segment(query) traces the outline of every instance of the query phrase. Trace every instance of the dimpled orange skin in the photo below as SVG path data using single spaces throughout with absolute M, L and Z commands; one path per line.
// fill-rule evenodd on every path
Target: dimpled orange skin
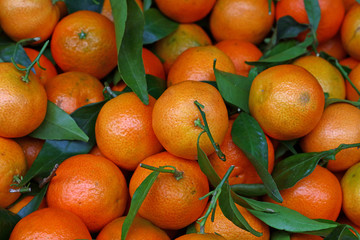
M 252 115 L 259 123 L 266 134 L 271 137 L 278 140 L 288 140 L 298 138 L 303 136 L 310 132 L 316 125 L 319 121 L 323 111 L 325 99 L 321 86 L 313 75 L 303 68 L 295 65 L 281 65 L 269 68 L 256 76 L 252 84 L 249 95 L 249 108 Z
M 340 34 L 336 34 L 335 37 L 332 38 L 324 42 L 319 44 L 317 48 L 317 51 L 320 52 L 322 51 L 326 53 L 340 61 L 340 60 L 344 59 L 347 55 L 347 53 L 344 48 L 342 44 Z
M 360 91 L 360 68 L 358 64 L 357 64 L 350 73 L 349 75 L 348 75 L 353 84 L 355 85 L 356 89 Z M 346 84 L 346 98 L 351 101 L 358 101 L 360 98 L 360 96 L 350 83 L 349 81 L 346 81 L 345 86 Z
M 242 150 L 238 147 L 235 144 L 232 140 L 231 134 L 231 130 L 234 122 L 234 120 L 229 120 L 229 127 L 227 132 L 225 138 L 220 146 L 221 151 L 225 154 L 226 158 L 225 162 L 220 159 L 217 155 L 217 153 L 214 153 L 208 156 L 211 164 L 221 179 L 223 178 L 231 165 L 235 166 L 228 179 L 230 185 L 237 184 L 249 184 L 262 183 L 261 179 L 257 173 L 255 168 Z M 268 146 L 268 170 L 270 174 L 273 170 L 274 164 L 274 149 L 273 145 L 268 137 L 266 137 L 266 141 Z
M 300 144 L 301 147 L 304 152 L 317 152 L 329 150 L 337 147 L 341 144 L 351 144 L 360 142 L 360 128 L 359 124 L 360 118 L 360 110 L 351 104 L 343 103 L 336 103 L 328 106 L 325 110 L 321 119 L 315 128 L 307 135 L 301 139 Z M 329 160 L 327 167 L 330 170 L 336 172 L 345 170 L 360 161 L 360 149 L 356 148 L 351 148 L 342 150 L 335 155 L 335 160 Z
M 257 46 L 249 42 L 238 40 L 224 40 L 219 42 L 215 46 L 217 47 L 230 57 L 234 64 L 236 70 L 236 74 L 241 75 L 247 77 L 250 70 L 252 66 L 244 62 L 246 61 L 250 62 L 254 61 L 258 61 L 262 57 L 262 53 Z
M 299 181 L 291 188 L 280 190 L 280 193 L 283 198 L 283 202 L 281 203 L 276 202 L 267 196 L 263 197 L 265 201 L 274 203 L 297 211 L 307 217 L 313 219 L 325 219 L 334 221 L 338 218 L 342 204 L 342 190 L 339 181 L 334 174 L 327 169 L 318 165 L 311 174 Z
M 9 37 L 15 41 L 29 38 L 40 37 L 40 41 L 35 42 L 38 43 L 43 42 L 49 38 L 52 33 L 55 26 L 59 20 L 60 14 L 58 7 L 52 4 L 52 0 L 39 0 L 35 1 L 15 0 L 0 0 L 0 25 L 2 29 Z
M 117 64 L 117 54 L 114 23 L 99 13 L 91 11 L 81 10 L 83 11 L 78 11 L 64 17 L 56 26 L 53 33 L 51 43 L 51 52 L 55 61 L 64 72 L 71 71 L 79 71 L 88 73 L 99 79 L 105 77 Z
M 128 196 L 127 192 L 128 190 L 124 176 L 118 167 L 106 158 L 89 154 L 81 154 L 69 158 L 62 162 L 56 172 L 56 176 L 53 177 L 49 185 L 46 199 L 49 207 L 61 208 L 71 211 L 82 219 L 90 232 L 97 232 L 110 222 L 124 213 Z
M 13 140 L 0 137 L 0 177 L 1 175 L 0 184 L 0 207 L 5 208 L 7 207 L 20 197 L 21 193 L 10 193 L 9 191 L 11 187 L 10 186 L 13 182 L 13 176 L 17 175 L 24 176 L 26 172 L 26 163 L 24 154 L 20 146 Z
M 42 55 L 39 60 L 40 66 L 46 69 L 47 70 L 42 69 L 36 64 L 34 65 L 35 75 L 38 76 L 38 80 L 39 78 L 41 84 L 44 86 L 48 79 L 49 79 L 57 75 L 57 71 L 55 67 L 51 61 L 44 55 Z M 31 61 L 33 62 L 38 55 L 39 53 L 38 51 L 31 48 L 24 48 L 25 51 Z
M 203 234 L 195 233 L 190 233 L 192 234 L 187 234 L 177 238 L 174 240 L 227 240 L 224 237 L 220 236 L 221 235 L 207 233 Z
M 354 69 L 360 62 L 360 61 L 357 60 L 351 57 L 347 57 L 349 58 L 346 58 L 338 62 L 341 64 L 341 65 L 349 67 L 350 69 Z
M 158 57 L 153 53 L 149 50 L 145 48 L 143 48 L 142 51 L 142 56 L 145 72 L 147 74 L 149 74 L 155 76 L 164 80 L 166 80 L 165 75 L 165 71 L 163 65 Z
M 340 71 L 334 66 L 323 58 L 316 56 L 304 56 L 297 59 L 293 62 L 294 65 L 301 66 L 307 70 L 317 79 L 320 84 L 322 88 L 324 93 L 328 93 L 330 98 L 334 98 L 345 99 L 346 92 L 345 87 L 345 82 L 343 77 Z
M 149 221 L 139 216 L 136 216 L 133 221 L 127 234 L 126 239 L 133 240 L 141 240 L 145 239 L 154 240 L 170 240 L 169 236 L 164 231 L 153 224 Z M 114 220 L 108 224 L 101 230 L 96 239 L 97 240 L 107 240 L 120 239 L 122 232 L 122 227 L 126 216 L 124 216 Z
M 163 13 L 168 17 L 178 22 L 183 23 L 191 23 L 199 20 L 205 17 L 211 10 L 215 4 L 216 0 L 155 0 L 155 2 L 162 13 Z
M 360 21 L 360 4 L 354 4 L 354 5 L 346 14 L 341 27 L 341 37 L 343 45 L 345 49 L 349 55 L 357 60 L 360 60 L 360 37 L 359 33 Z
M 48 239 L 57 239 L 61 240 L 76 239 L 92 239 L 90 234 L 83 221 L 79 217 L 72 213 L 68 211 L 62 209 L 54 208 L 45 208 L 34 212 L 21 219 L 16 225 L 11 234 L 10 240 L 25 240 Z
M 271 2 L 271 14 L 269 14 L 269 10 L 268 1 L 264 0 L 259 0 L 255 1 L 251 0 L 218 0 L 215 5 L 210 16 L 210 29 L 213 36 L 217 41 L 232 39 L 247 41 L 257 44 L 261 42 L 270 31 L 273 25 L 275 13 L 274 15 L 275 10 L 273 2 Z
M 129 93 L 124 93 L 112 99 L 105 104 L 101 110 L 98 116 L 95 127 L 95 132 L 97 144 L 101 152 L 109 159 L 122 168 L 128 170 L 134 170 L 143 159 L 153 154 L 160 152 L 163 148 L 156 137 L 152 128 L 152 114 L 154 105 L 156 101 L 153 97 L 149 96 L 149 105 L 144 105 L 134 92 Z
M 213 44 L 208 35 L 199 25 L 195 24 L 179 24 L 178 28 L 172 33 L 166 37 L 154 43 L 154 52 L 163 60 L 163 64 L 166 72 L 168 73 L 170 68 L 180 54 L 187 49 L 191 47 L 205 46 Z
M 203 211 L 207 203 L 207 198 L 200 200 L 198 199 L 208 193 L 209 189 L 209 185 L 206 175 L 204 175 L 196 161 L 191 161 L 177 157 L 167 152 L 161 152 L 144 159 L 143 163 L 154 167 L 167 166 L 171 166 L 175 167 L 177 171 L 183 172 L 183 177 L 177 181 L 173 174 L 169 173 L 160 173 L 143 202 L 138 212 L 141 216 L 150 221 L 154 224 L 161 228 L 174 230 L 184 228 L 199 218 Z M 132 198 L 135 191 L 143 181 L 152 171 L 138 166 L 130 180 L 129 191 Z
M 235 67 L 233 63 L 229 57 L 223 52 L 215 46 L 201 46 L 197 47 L 189 48 L 179 55 L 171 67 L 168 74 L 167 81 L 167 85 L 170 86 L 180 82 L 188 80 L 197 81 L 216 81 L 213 69 L 214 61 L 216 58 L 216 69 L 223 71 L 232 73 L 236 73 Z
M 198 119 L 202 119 L 200 112 L 194 102 L 196 100 L 204 106 L 203 111 L 205 112 L 206 118 L 210 131 L 215 142 L 221 144 L 227 131 L 228 125 L 228 113 L 224 102 L 220 94 L 216 88 L 207 83 L 194 81 L 185 81 L 167 88 L 165 91 L 158 99 L 154 106 L 152 122 L 154 132 L 160 142 L 167 151 L 177 156 L 192 160 L 197 159 L 197 140 L 202 129 L 195 125 L 194 121 Z M 203 134 L 200 138 L 199 144 L 202 150 L 208 155 L 214 152 L 215 150 L 207 135 Z
M 62 73 L 48 80 L 45 86 L 46 91 L 48 100 L 54 103 L 63 110 L 69 114 L 70 114 L 79 108 L 85 105 L 102 101 L 104 98 L 103 92 L 104 86 L 98 79 L 87 73 L 70 71 L 68 72 Z
M 31 72 L 30 72 L 28 84 L 21 79 L 25 74 L 25 72 L 17 70 L 13 64 L 4 62 L 0 64 L 0 79 L 1 77 L 0 86 L 0 136 L 10 138 L 22 137 L 32 132 L 41 124 L 45 117 L 47 106 L 47 99 L 45 89 L 39 82 L 36 76 Z
M 249 224 L 252 228 L 261 233 L 262 233 L 262 236 L 258 237 L 247 231 L 238 227 L 228 219 L 224 215 L 221 210 L 218 204 L 217 204 L 214 216 L 214 221 L 212 222 L 210 218 L 206 221 L 204 229 L 205 233 L 216 233 L 222 236 L 228 240 L 270 240 L 270 233 L 269 226 L 264 223 L 253 215 L 246 209 L 237 204 L 235 204 L 237 208 L 241 214 Z M 196 222 L 195 227 L 198 232 L 200 231 L 200 225 Z
M 321 43 L 333 38 L 341 27 L 345 12 L 344 4 L 343 4 L 342 0 L 319 0 L 321 18 L 316 32 L 317 36 L 317 40 Z M 309 24 L 309 22 L 305 8 L 304 1 L 302 0 L 282 0 L 277 3 L 276 8 L 276 20 L 278 20 L 284 16 L 289 15 L 295 19 L 299 23 Z M 304 40 L 308 31 L 301 33 L 298 37 L 299 39 Z M 336 9 L 336 11 L 333 10 Z

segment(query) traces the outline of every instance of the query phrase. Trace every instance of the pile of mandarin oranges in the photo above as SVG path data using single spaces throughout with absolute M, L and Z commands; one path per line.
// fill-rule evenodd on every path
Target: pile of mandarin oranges
M 20 240 L 41 239 L 65 239 L 179 240 L 224 239 L 231 240 L 360 239 L 360 2 L 355 0 L 78 0 L 0 0 L 0 239 Z

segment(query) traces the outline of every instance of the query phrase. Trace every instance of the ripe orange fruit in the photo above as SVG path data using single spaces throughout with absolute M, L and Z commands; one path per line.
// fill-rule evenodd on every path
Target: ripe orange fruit
M 204 231 L 207 233 L 216 233 L 222 236 L 228 240 L 240 240 L 238 239 L 247 240 L 270 240 L 270 231 L 268 226 L 260 220 L 251 214 L 249 211 L 237 204 L 235 204 L 237 208 L 245 219 L 249 224 L 252 228 L 261 233 L 262 233 L 262 237 L 257 237 L 251 233 L 238 227 L 228 219 L 225 217 L 218 205 L 216 206 L 214 219 L 213 223 L 209 217 L 206 222 Z M 197 231 L 200 231 L 200 226 L 197 222 L 195 226 Z
M 121 81 L 119 83 L 111 87 L 112 90 L 115 91 L 119 91 L 119 92 L 123 91 L 126 87 L 127 86 L 125 82 Z
M 360 75 L 360 68 L 358 64 L 350 73 L 349 76 L 350 79 L 357 89 L 360 90 L 360 78 L 359 73 Z M 346 98 L 349 100 L 354 101 L 358 101 L 360 97 L 359 95 L 349 82 L 350 81 L 346 81 Z
M 334 37 L 340 28 L 345 14 L 345 9 L 342 0 L 319 0 L 321 18 L 316 32 L 318 41 L 321 43 L 326 41 Z M 282 0 L 277 3 L 276 8 L 276 20 L 278 20 L 284 16 L 289 15 L 295 19 L 299 23 L 309 24 L 307 13 L 305 9 L 304 0 Z M 302 41 L 305 38 L 307 31 L 302 33 L 298 36 Z M 336 9 L 336 11 L 333 10 Z
M 350 69 L 354 69 L 360 62 L 360 61 L 357 60 L 351 57 L 347 57 L 349 58 L 346 58 L 338 62 L 341 64 L 341 65 L 349 67 Z
M 252 83 L 249 95 L 249 108 L 252 115 L 259 123 L 262 128 L 267 135 L 275 139 L 282 140 L 288 140 L 298 138 L 303 136 L 310 132 L 316 125 L 320 119 L 324 106 L 324 94 L 322 89 L 315 77 L 302 67 L 291 65 L 280 65 L 269 68 L 257 75 Z
M 111 8 L 110 0 L 104 0 L 103 5 L 101 12 L 101 14 L 108 18 L 109 20 L 113 21 L 112 9 Z M 143 4 L 141 0 L 135 0 L 139 7 L 143 10 Z
M 211 10 L 215 4 L 216 0 L 155 0 L 155 2 L 162 13 L 171 19 L 181 23 L 191 23 L 199 20 L 205 17 Z
M 5 208 L 7 207 L 20 197 L 21 193 L 10 193 L 9 191 L 12 187 L 9 185 L 13 183 L 13 177 L 17 175 L 22 177 L 26 171 L 26 163 L 24 154 L 20 146 L 13 140 L 0 137 L 0 160 L 1 164 L 0 171 L 1 178 L 0 185 L 0 207 Z
M 53 33 L 51 43 L 51 52 L 54 59 L 57 64 L 64 72 L 71 71 L 78 71 L 88 73 L 99 79 L 100 79 L 107 75 L 117 64 L 117 54 L 114 23 L 112 22 L 104 16 L 96 12 L 83 10 L 84 11 L 77 11 L 63 18 L 56 26 Z
M 91 149 L 92 150 L 88 153 L 93 155 L 105 157 L 101 152 L 97 145 L 96 145 Z
M 109 159 L 122 168 L 133 171 L 142 160 L 149 156 L 159 152 L 163 149 L 156 137 L 152 128 L 152 114 L 154 105 L 156 100 L 153 97 L 149 96 L 149 104 L 147 105 L 143 104 L 133 91 L 128 93 L 124 93 L 110 100 L 104 105 L 99 114 L 96 122 L 95 131 L 97 144 L 101 152 Z
M 13 205 L 12 205 L 7 209 L 10 211 L 16 214 L 31 201 L 34 197 L 29 195 L 24 197 Z M 42 209 L 46 207 L 45 199 L 43 199 L 40 204 L 39 208 L 37 209 Z
M 155 76 L 164 80 L 166 79 L 165 77 L 165 73 L 163 65 L 158 57 L 153 53 L 149 50 L 145 48 L 143 48 L 142 51 L 142 56 L 145 72 L 147 74 L 149 74 Z
M 42 148 L 45 141 L 40 139 L 33 138 L 28 136 L 24 136 L 26 137 L 18 138 L 14 139 L 21 147 L 24 153 L 27 164 L 27 167 L 29 170 L 31 166 L 37 157 Z
M 341 37 L 343 45 L 347 53 L 352 57 L 358 60 L 360 60 L 360 38 L 358 34 L 357 33 L 360 26 L 360 4 L 354 4 L 352 8 L 346 14 L 341 27 Z
M 324 59 L 320 57 L 314 56 L 303 56 L 294 61 L 293 64 L 300 66 L 304 68 L 310 72 L 317 80 L 320 84 L 322 88 L 324 93 L 328 93 L 330 98 L 334 98 L 345 99 L 345 82 L 343 77 L 339 70 L 330 63 Z
M 273 12 L 275 11 L 273 2 L 271 2 L 271 14 L 269 11 L 268 1 L 264 0 L 252 1 L 254 0 L 217 0 L 210 16 L 209 24 L 212 35 L 217 41 L 233 39 L 252 42 L 252 43 L 257 44 L 263 41 L 263 40 L 270 31 L 273 25 L 275 13 Z
M 16 42 L 22 39 L 40 37 L 40 40 L 35 43 L 43 42 L 49 38 L 52 33 L 55 26 L 59 20 L 60 14 L 58 7 L 53 4 L 51 0 L 44 0 L 25 2 L 22 0 L 2 0 L 0 3 L 0 26 L 5 33 Z
M 99 102 L 104 100 L 103 91 L 104 86 L 98 79 L 87 73 L 81 72 L 71 71 L 69 72 L 61 73 L 53 78 L 49 79 L 45 85 L 45 87 L 48 99 L 69 114 L 73 112 L 77 109 L 85 105 L 92 103 Z
M 262 57 L 262 53 L 257 46 L 252 43 L 239 40 L 225 40 L 218 42 L 215 46 L 221 50 L 227 55 L 228 55 L 234 64 L 236 70 L 236 74 L 248 77 L 247 76 L 252 66 L 244 62 L 247 61 L 249 62 L 254 61 L 258 61 Z
M 208 35 L 199 25 L 195 24 L 179 24 L 178 28 L 172 33 L 166 37 L 154 43 L 154 53 L 158 56 L 163 60 L 163 64 L 166 72 L 168 72 L 170 68 L 180 54 L 187 49 L 192 47 L 205 46 L 212 44 L 211 40 Z
M 137 240 L 147 239 L 166 240 L 170 240 L 170 239 L 166 232 L 154 225 L 149 221 L 141 217 L 136 216 L 133 221 L 127 235 L 126 239 Z M 114 220 L 108 224 L 101 230 L 96 239 L 99 240 L 105 240 L 120 239 L 122 232 L 122 227 L 126 216 L 124 216 Z
M 208 181 L 206 175 L 201 170 L 197 162 L 177 157 L 167 152 L 162 152 L 151 156 L 143 160 L 141 164 L 146 164 L 154 167 L 167 166 L 173 166 L 178 171 L 183 173 L 181 179 L 177 180 L 173 174 L 169 173 L 160 173 L 151 188 L 141 206 L 138 212 L 139 215 L 147 219 L 160 228 L 169 229 L 180 229 L 186 227 L 197 219 L 203 211 L 207 203 L 207 199 L 200 200 L 198 199 L 208 193 L 209 189 Z M 129 191 L 132 198 L 135 191 L 143 181 L 152 171 L 138 166 L 131 177 L 129 185 Z
M 154 132 L 160 142 L 167 151 L 174 155 L 184 158 L 193 160 L 197 159 L 197 140 L 202 129 L 195 125 L 194 121 L 198 119 L 203 123 L 200 112 L 194 102 L 196 100 L 204 106 L 203 111 L 205 112 L 208 125 L 213 138 L 216 143 L 221 144 L 225 136 L 228 126 L 228 113 L 224 102 L 218 90 L 211 85 L 203 82 L 191 81 L 184 81 L 166 89 L 158 99 L 154 106 L 152 118 L 152 124 Z M 208 155 L 215 151 L 206 133 L 200 137 L 199 143 L 202 150 Z
M 307 234 L 295 233 L 290 235 L 290 240 L 322 240 L 323 238 L 319 236 Z
M 322 51 L 339 60 L 339 61 L 343 59 L 347 56 L 347 53 L 344 48 L 342 44 L 340 34 L 336 34 L 335 37 L 332 38 L 326 41 L 319 44 L 317 48 L 317 51 L 320 52 Z
M 21 240 L 44 239 L 92 239 L 90 234 L 88 230 L 83 222 L 79 217 L 72 213 L 68 211 L 63 209 L 53 208 L 43 208 L 45 209 L 38 210 L 30 214 L 23 218 L 17 223 L 10 236 L 10 240 Z
M 174 240 L 226 240 L 225 238 L 219 235 L 215 234 L 208 233 L 204 234 L 194 233 L 190 233 L 192 234 L 186 234 L 179 237 Z
M 17 70 L 12 63 L 1 62 L 0 67 L 0 136 L 9 138 L 22 137 L 29 134 L 41 124 L 45 117 L 47 106 L 47 99 L 45 90 L 35 75 L 31 71 L 29 75 L 29 82 L 27 83 L 22 80 L 22 77 L 25 76 L 25 72 Z
M 228 179 L 230 185 L 237 184 L 248 184 L 263 183 L 256 171 L 255 168 L 240 148 L 238 148 L 232 140 L 231 131 L 234 120 L 230 120 L 228 129 L 224 139 L 220 146 L 221 151 L 225 154 L 226 158 L 225 162 L 218 157 L 216 153 L 209 155 L 209 159 L 213 167 L 221 179 L 223 178 L 231 165 L 235 166 Z M 266 137 L 268 148 L 268 170 L 270 174 L 273 170 L 274 164 L 274 149 L 272 144 L 268 137 Z
M 118 167 L 110 161 L 105 158 L 88 154 L 81 154 L 69 158 L 62 162 L 56 172 L 56 176 L 53 177 L 49 185 L 46 199 L 49 207 L 53 207 L 65 209 L 71 211 L 82 219 L 90 232 L 97 232 L 110 222 L 124 213 L 128 196 L 127 192 L 128 190 L 124 176 Z
M 354 3 L 356 4 L 356 0 L 343 0 L 344 8 L 345 6 L 345 11 L 348 12 L 350 10 Z
M 360 209 L 358 203 L 360 200 L 360 191 L 359 178 L 358 178 L 360 171 L 360 163 L 357 163 L 348 169 L 343 177 L 341 181 L 341 185 L 343 192 L 343 201 L 342 208 L 347 218 L 355 224 L 359 226 L 360 224 Z
M 326 219 L 335 221 L 339 215 L 342 203 L 342 192 L 340 184 L 335 175 L 327 169 L 318 165 L 311 174 L 296 183 L 293 187 L 279 191 L 284 201 L 281 203 L 276 202 L 266 195 L 263 200 L 270 202 L 295 210 L 307 217 L 313 219 Z
M 55 67 L 49 59 L 44 55 L 42 55 L 39 60 L 40 66 L 41 66 L 47 70 L 45 70 L 41 69 L 38 65 L 39 64 L 34 65 L 35 74 L 38 78 L 39 79 L 41 84 L 44 85 L 47 81 L 49 79 L 57 75 L 57 71 Z M 24 48 L 25 51 L 30 60 L 33 62 L 38 55 L 39 53 L 38 51 L 31 48 Z
M 358 123 L 360 120 L 360 110 L 351 104 L 343 103 L 336 103 L 330 105 L 325 109 L 320 121 L 314 129 L 300 141 L 300 146 L 304 152 L 317 152 L 324 151 L 335 148 L 344 143 L 346 144 L 359 143 L 360 141 L 360 127 Z M 332 171 L 340 171 L 345 170 L 360 161 L 360 149 L 356 148 L 352 148 L 348 149 L 342 150 L 334 156 L 336 160 L 328 160 L 327 168 Z
M 193 47 L 186 50 L 179 55 L 171 67 L 168 74 L 167 81 L 167 85 L 170 86 L 180 82 L 188 80 L 197 81 L 216 81 L 213 69 L 214 60 L 216 59 L 216 69 L 227 72 L 234 73 L 236 72 L 234 65 L 230 58 L 223 52 L 215 46 L 201 46 L 199 47 Z

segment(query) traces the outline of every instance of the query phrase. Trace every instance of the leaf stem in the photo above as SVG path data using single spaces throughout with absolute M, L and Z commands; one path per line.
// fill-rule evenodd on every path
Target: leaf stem
M 202 200 L 211 195 L 212 195 L 211 202 L 210 200 L 209 206 L 204 216 L 200 217 L 197 221 L 199 223 L 200 227 L 200 233 L 203 234 L 205 233 L 205 224 L 207 220 L 211 213 L 212 213 L 211 220 L 214 221 L 214 216 L 217 203 L 219 196 L 220 196 L 222 187 L 228 179 L 235 166 L 233 165 L 231 165 L 224 176 L 220 183 L 217 185 L 215 189 L 207 194 L 200 198 L 200 200 Z
M 25 67 L 19 67 L 15 61 L 14 59 L 15 59 L 17 51 L 18 46 L 21 44 L 28 43 L 26 42 L 33 41 L 37 41 L 41 38 L 34 38 L 30 39 L 27 39 L 21 40 L 16 43 L 15 48 L 13 54 L 12 58 L 11 56 L 11 61 L 17 70 L 22 71 L 26 71 L 25 76 L 22 77 L 22 81 L 23 81 L 26 83 L 30 82 L 29 81 L 29 77 L 28 79 L 31 70 L 34 66 L 36 63 L 41 69 L 46 70 L 46 69 L 40 66 L 39 60 L 41 56 L 44 52 L 46 48 L 49 43 L 49 40 L 46 41 L 41 49 L 39 53 L 35 59 L 29 66 Z
M 140 163 L 140 167 L 157 172 L 164 173 L 169 173 L 173 174 L 176 180 L 179 180 L 183 178 L 183 172 L 181 171 L 179 171 L 173 166 L 168 165 L 164 166 L 160 166 L 159 168 L 142 163 Z M 165 169 L 167 168 L 172 168 L 170 169 Z
M 49 176 L 45 178 L 40 182 L 39 187 L 42 188 L 49 182 L 50 182 L 53 177 L 56 176 L 56 171 L 59 166 L 59 164 L 55 164 L 54 167 L 51 172 Z
M 195 126 L 199 127 L 204 130 L 205 133 L 206 132 L 218 156 L 222 161 L 226 161 L 226 158 L 224 154 L 221 150 L 219 144 L 215 142 L 212 136 L 207 122 L 205 112 L 201 109 L 205 107 L 201 104 L 196 100 L 195 99 L 194 103 L 200 112 L 204 124 L 201 123 L 200 119 L 195 120 L 194 122 Z M 200 138 L 200 136 L 203 132 L 199 135 Z

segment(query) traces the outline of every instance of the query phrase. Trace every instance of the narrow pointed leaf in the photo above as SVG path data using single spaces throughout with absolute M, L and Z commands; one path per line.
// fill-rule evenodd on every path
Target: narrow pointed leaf
M 41 139 L 62 140 L 77 140 L 85 142 L 89 140 L 88 136 L 80 129 L 74 120 L 71 116 L 61 109 L 55 104 L 48 100 L 47 110 L 45 118 L 41 125 L 35 130 L 30 134 L 30 136 Z
M 36 194 L 34 198 L 25 206 L 18 212 L 18 215 L 22 218 L 37 210 L 39 207 L 47 191 L 48 187 L 49 184 L 46 184 L 41 190 L 38 194 Z
M 167 36 L 177 29 L 179 25 L 178 23 L 171 20 L 163 15 L 158 9 L 154 8 L 150 8 L 144 12 L 145 23 L 143 37 L 143 43 L 146 44 L 150 44 L 155 42 Z
M 131 203 L 129 211 L 124 221 L 122 228 L 122 232 L 121 239 L 125 240 L 128 232 L 133 221 L 142 203 L 146 197 L 153 184 L 158 176 L 160 172 L 154 171 L 152 173 L 148 175 L 135 191 L 131 201 Z
M 305 9 L 307 13 L 308 18 L 310 25 L 311 31 L 313 32 L 313 36 L 316 36 L 316 32 L 320 22 L 321 14 L 320 8 L 318 0 L 304 0 Z
M 240 113 L 238 117 L 235 120 L 232 129 L 231 134 L 233 141 L 245 154 L 255 168 L 258 174 L 262 180 L 269 196 L 275 200 L 275 201 L 282 202 L 282 198 L 280 194 L 276 184 L 268 171 L 268 148 L 266 139 L 265 135 L 263 131 L 256 120 L 247 113 Z
M 252 80 L 246 77 L 221 71 L 214 68 L 214 71 L 216 79 L 217 86 L 221 94 L 225 101 L 232 104 L 246 112 L 249 112 L 248 104 L 249 92 L 251 86 Z
M 290 238 L 290 234 L 288 232 L 282 231 L 275 231 L 273 232 L 272 233 L 270 239 L 271 240 L 291 240 Z
M 152 4 L 152 0 L 144 0 L 143 3 L 143 10 L 145 11 L 149 9 L 150 8 Z
M 279 41 L 283 39 L 293 38 L 297 37 L 300 33 L 306 30 L 309 26 L 305 24 L 298 23 L 295 19 L 288 15 L 288 16 L 281 17 L 277 22 L 277 41 Z

